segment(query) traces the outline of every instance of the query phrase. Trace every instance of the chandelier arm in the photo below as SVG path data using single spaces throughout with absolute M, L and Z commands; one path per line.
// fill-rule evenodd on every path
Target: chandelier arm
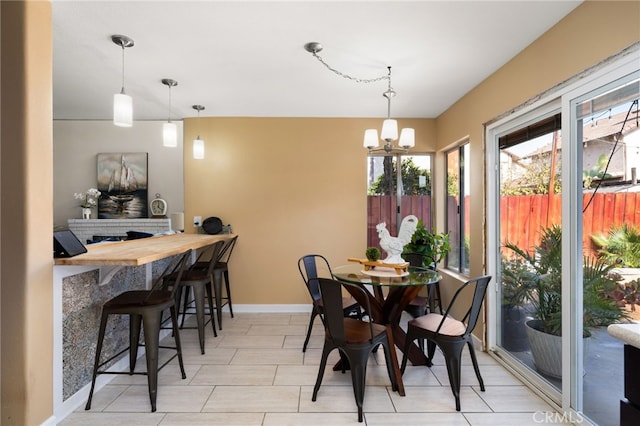
M 354 81 L 358 83 L 371 83 L 384 80 L 390 80 L 390 75 L 385 75 L 380 77 L 369 79 L 363 79 L 351 76 L 343 73 L 333 68 L 328 64 L 315 52 L 311 52 L 313 56 L 329 70 L 334 73 L 344 78 Z

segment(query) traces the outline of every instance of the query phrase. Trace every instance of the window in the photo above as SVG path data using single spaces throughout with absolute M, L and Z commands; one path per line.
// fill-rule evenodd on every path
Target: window
M 388 156 L 372 155 L 368 156 L 367 165 L 367 208 L 368 212 L 367 229 L 367 246 L 374 246 L 379 247 L 379 240 L 376 229 L 376 224 L 385 222 L 392 235 L 397 235 L 397 228 L 405 216 L 413 214 L 423 221 L 425 227 L 430 230 L 432 225 L 431 216 L 431 155 L 425 154 L 418 155 L 392 155 Z M 398 163 L 400 163 L 401 174 L 397 174 Z
M 451 249 L 446 261 L 447 268 L 466 274 L 469 274 L 469 192 L 470 188 L 469 181 L 469 152 L 470 146 L 468 142 L 446 153 L 446 184 L 447 188 L 446 201 L 446 230 L 449 234 Z

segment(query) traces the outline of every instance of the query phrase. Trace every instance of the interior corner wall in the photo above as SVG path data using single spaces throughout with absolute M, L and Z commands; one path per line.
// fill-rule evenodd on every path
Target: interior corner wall
M 183 125 L 182 121 L 173 121 L 177 125 L 178 139 L 178 147 L 164 147 L 162 143 L 162 128 L 164 121 L 135 121 L 131 128 L 116 127 L 111 121 L 69 120 L 56 120 L 53 124 L 54 170 L 54 226 L 66 228 L 68 218 L 81 218 L 81 209 L 78 200 L 74 199 L 73 195 L 97 186 L 97 154 L 109 152 L 148 152 L 148 199 L 149 203 L 158 192 L 167 203 L 167 217 L 173 212 L 182 212 L 184 208 L 183 187 L 184 189 L 182 141 Z M 112 101 L 106 98 L 105 102 Z
M 1 187 L 0 214 L 1 252 L 0 265 L 1 363 L 1 425 L 36 425 L 47 421 L 53 414 L 53 388 L 52 261 L 52 107 L 52 23 L 50 2 L 36 1 L 12 2 L 0 2 L 1 26 L 1 96 L 0 181 Z

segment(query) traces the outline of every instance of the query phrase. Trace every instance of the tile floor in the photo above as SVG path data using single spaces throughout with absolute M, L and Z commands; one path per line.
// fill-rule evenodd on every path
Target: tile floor
M 462 412 L 456 412 L 442 356 L 438 355 L 432 368 L 409 365 L 403 377 L 407 395 L 403 397 L 392 391 L 385 367 L 382 351 L 372 355 L 368 368 L 364 407 L 364 423 L 358 423 L 350 375 L 327 369 L 316 402 L 310 401 L 323 343 L 322 326 L 317 321 L 307 353 L 301 351 L 308 320 L 308 314 L 262 314 L 236 313 L 232 320 L 227 312 L 223 318 L 223 329 L 215 339 L 208 327 L 206 338 L 206 354 L 200 355 L 196 330 L 182 330 L 183 353 L 187 379 L 181 381 L 176 359 L 160 372 L 157 406 L 157 412 L 151 413 L 145 376 L 114 376 L 113 381 L 95 393 L 91 411 L 85 411 L 83 406 L 61 421 L 60 425 L 271 425 L 433 425 L 535 425 L 552 423 L 554 410 L 484 352 L 478 354 L 481 371 L 487 391 L 480 392 L 467 352 L 463 362 L 461 400 Z M 339 358 L 335 350 L 329 359 L 332 364 Z

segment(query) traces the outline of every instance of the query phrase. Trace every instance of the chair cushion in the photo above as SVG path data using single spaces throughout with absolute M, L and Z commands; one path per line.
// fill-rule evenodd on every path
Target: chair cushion
M 411 320 L 410 325 L 434 332 L 435 333 L 443 318 L 443 315 L 431 313 L 430 314 Z M 463 323 L 450 317 L 446 317 L 442 326 L 440 329 L 439 334 L 451 336 L 459 336 L 465 333 L 466 329 L 466 325 Z

